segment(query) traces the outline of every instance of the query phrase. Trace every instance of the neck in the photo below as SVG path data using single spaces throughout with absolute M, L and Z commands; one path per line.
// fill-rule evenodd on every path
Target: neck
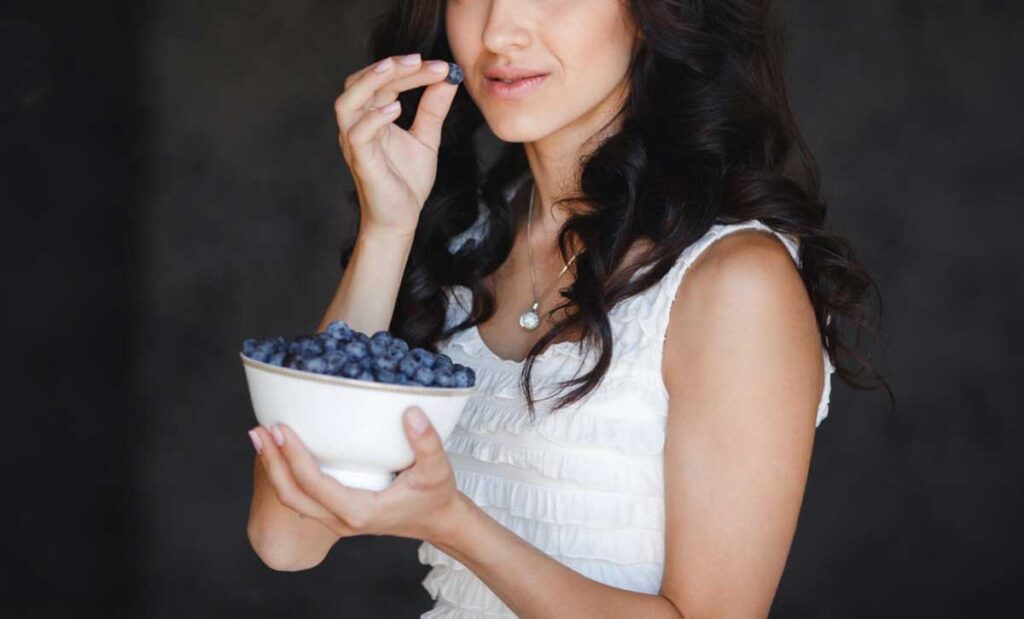
M 570 208 L 580 208 L 578 204 L 555 209 L 554 204 L 557 200 L 579 192 L 580 182 L 580 162 L 609 137 L 621 130 L 622 116 L 618 113 L 625 101 L 627 86 L 625 79 L 610 97 L 606 98 L 591 110 L 568 125 L 538 140 L 527 142 L 523 145 L 533 183 L 523 185 L 528 190 L 535 185 L 536 189 L 533 224 L 536 239 L 543 235 L 549 237 L 554 236 L 564 223 L 574 213 L 565 211 Z

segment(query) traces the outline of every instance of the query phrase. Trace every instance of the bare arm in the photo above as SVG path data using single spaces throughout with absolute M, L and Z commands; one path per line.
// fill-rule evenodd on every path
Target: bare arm
M 370 229 L 359 233 L 351 259 L 341 279 L 334 295 L 316 331 L 323 331 L 329 322 L 343 320 L 354 329 L 367 334 L 372 334 L 380 330 L 387 330 L 391 321 L 400 285 L 412 244 L 412 237 L 404 234 Z

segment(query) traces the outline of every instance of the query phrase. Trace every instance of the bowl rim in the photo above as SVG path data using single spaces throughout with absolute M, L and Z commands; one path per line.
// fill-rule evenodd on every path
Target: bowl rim
M 456 397 L 471 394 L 476 390 L 477 385 L 463 388 L 447 387 L 423 387 L 373 382 L 330 375 L 319 374 L 292 368 L 283 367 L 256 360 L 239 353 L 243 365 L 259 370 L 308 381 L 337 385 L 341 385 L 365 389 L 405 394 L 425 395 L 440 397 Z

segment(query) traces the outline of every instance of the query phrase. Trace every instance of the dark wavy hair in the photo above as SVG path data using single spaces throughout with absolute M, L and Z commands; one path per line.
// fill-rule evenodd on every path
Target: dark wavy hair
M 607 310 L 659 282 L 684 250 L 714 225 L 754 219 L 800 239 L 801 276 L 813 306 L 823 343 L 838 373 L 849 385 L 862 389 L 878 387 L 856 379 L 867 368 L 883 384 L 895 406 L 891 387 L 854 348 L 841 341 L 839 329 L 847 321 L 858 329 L 880 334 L 881 294 L 846 238 L 825 228 L 827 206 L 821 195 L 818 167 L 798 128 L 787 98 L 782 67 L 785 41 L 767 0 L 630 0 L 626 3 L 640 34 L 628 72 L 629 96 L 613 120 L 621 120 L 621 128 L 580 161 L 580 193 L 556 203 L 586 205 L 565 222 L 558 235 L 559 251 L 566 262 L 574 246 L 583 248 L 575 263 L 575 282 L 559 291 L 564 301 L 547 316 L 572 308 L 529 350 L 520 379 L 531 416 L 536 413 L 530 377 L 535 358 L 560 336 L 576 329 L 581 335 L 580 346 L 596 346 L 598 360 L 590 371 L 560 384 L 563 393 L 552 411 L 582 399 L 597 387 L 610 366 L 614 342 Z M 495 313 L 495 300 L 481 281 L 506 261 L 515 237 L 515 216 L 502 190 L 529 169 L 521 144 L 503 144 L 494 164 L 482 173 L 474 134 L 486 121 L 464 88 L 460 87 L 443 127 L 436 183 L 422 211 L 389 329 L 410 343 L 436 352 L 438 343 L 456 332 L 484 322 Z M 454 60 L 445 34 L 445 0 L 396 0 L 374 23 L 369 49 L 373 59 L 416 52 L 429 59 Z M 445 331 L 448 300 L 443 287 L 465 285 L 474 297 L 470 317 Z M 452 256 L 447 242 L 477 221 L 481 200 L 490 214 L 489 232 L 481 243 L 469 243 Z M 402 113 L 396 124 L 409 129 L 423 89 L 401 92 Z M 632 268 L 624 269 L 623 256 L 636 239 L 645 239 L 649 248 Z M 869 325 L 868 293 L 872 288 L 878 296 L 879 328 Z M 856 359 L 855 372 L 836 362 L 841 351 Z M 355 240 L 342 249 L 342 267 L 347 266 Z M 647 266 L 647 272 L 633 280 L 633 275 Z M 355 190 L 349 198 L 358 205 Z

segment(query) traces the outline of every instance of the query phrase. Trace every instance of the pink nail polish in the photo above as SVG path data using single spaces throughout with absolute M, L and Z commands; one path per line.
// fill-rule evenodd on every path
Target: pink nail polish
M 275 442 L 279 446 L 283 446 L 285 438 L 282 432 L 279 427 L 276 425 L 271 427 L 270 431 Z
M 257 453 L 261 453 L 263 447 L 261 439 L 257 433 L 253 430 L 249 430 L 248 433 L 250 438 Z
M 429 421 L 423 412 L 416 408 L 412 408 L 409 413 L 409 422 L 412 429 L 416 434 L 422 434 L 427 428 L 429 424 Z

